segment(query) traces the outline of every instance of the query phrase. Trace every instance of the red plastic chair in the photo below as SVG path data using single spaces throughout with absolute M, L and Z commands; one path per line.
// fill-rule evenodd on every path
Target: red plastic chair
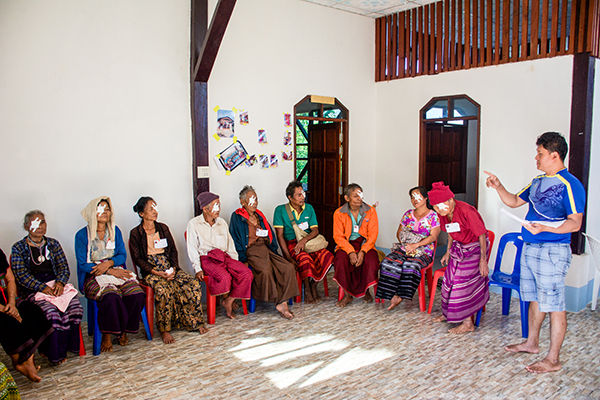
M 216 308 L 218 300 L 217 296 L 213 296 L 210 292 L 208 284 L 208 278 L 206 274 L 204 274 L 204 278 L 203 280 L 205 284 L 206 294 L 207 314 L 207 318 L 208 324 L 212 325 L 215 324 L 216 316 Z M 247 304 L 245 299 L 241 299 L 242 301 L 242 306 L 244 315 L 248 314 Z M 188 231 L 184 232 L 184 237 L 187 244 L 187 232 Z
M 302 301 L 302 297 L 303 281 L 300 276 L 298 272 L 297 273 L 297 280 L 300 294 L 295 298 L 295 302 L 297 303 L 301 303 Z M 328 285 L 327 280 L 327 275 L 325 275 L 325 276 L 322 280 L 324 288 L 324 293 L 326 297 L 329 297 Z
M 429 303 L 428 314 L 431 314 L 435 296 L 436 288 L 437 290 L 437 283 L 439 279 L 443 277 L 447 267 L 442 267 L 435 272 L 433 278 L 432 284 L 430 288 L 430 299 Z M 490 243 L 490 247 L 488 253 L 487 259 L 489 263 L 489 257 L 492 253 L 493 243 L 494 245 L 495 236 L 494 232 L 488 229 L 488 236 Z
M 155 294 L 153 288 L 142 283 L 143 281 L 141 274 L 141 269 L 134 263 L 132 258 L 132 263 L 136 272 L 140 286 L 146 294 L 146 312 L 151 336 L 154 337 L 154 312 Z M 131 257 L 132 252 L 131 248 L 132 249 L 130 241 L 128 241 L 128 245 Z

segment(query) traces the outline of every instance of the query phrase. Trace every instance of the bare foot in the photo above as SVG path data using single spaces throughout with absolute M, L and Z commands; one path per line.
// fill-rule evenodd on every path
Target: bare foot
M 61 364 L 66 362 L 67 361 L 66 357 L 65 359 L 63 359 L 57 362 L 50 362 L 51 366 L 57 366 Z
M 346 306 L 353 301 L 353 297 L 349 295 L 346 292 L 345 297 L 335 303 L 336 306 L 342 308 Z
M 234 299 L 231 304 L 231 307 L 234 311 L 238 309 L 239 308 L 239 304 Z M 228 294 L 224 294 L 223 296 L 222 294 L 222 302 L 226 300 L 229 296 Z
M 119 343 L 121 346 L 125 346 L 129 343 L 129 339 L 127 335 L 127 333 L 123 333 L 123 335 L 118 339 Z
M 198 330 L 201 335 L 207 333 L 209 330 L 205 327 L 203 326 L 198 329 Z
M 310 287 L 307 288 L 305 285 L 304 299 L 304 303 L 307 304 L 315 304 L 316 302 L 312 294 L 312 291 Z
M 524 342 L 519 344 L 515 344 L 507 346 L 504 349 L 509 352 L 517 352 L 515 353 L 523 352 L 536 354 L 539 353 L 539 347 L 537 346 L 533 346 L 529 345 L 527 341 Z
M 561 364 L 559 360 L 552 361 L 546 358 L 544 360 L 537 362 L 526 367 L 529 372 L 536 373 L 542 373 L 559 371 L 561 368 Z
M 373 298 L 368 288 L 367 290 L 363 299 L 363 300 L 365 303 L 369 303 L 373 302 Z
M 227 297 L 222 301 L 222 305 L 225 307 L 227 315 L 229 318 L 234 319 L 235 317 L 232 306 L 232 303 L 234 303 L 234 299 L 231 297 Z
M 391 304 L 387 309 L 391 311 L 392 310 L 401 303 L 403 299 L 397 295 L 395 295 L 391 300 Z
M 175 343 L 175 340 L 170 333 L 171 332 L 166 331 L 164 332 L 160 332 L 161 336 L 162 339 L 164 344 L 170 344 Z
M 446 318 L 442 315 L 440 316 L 439 316 L 433 319 L 433 322 L 445 322 L 446 320 Z
M 276 308 L 282 317 L 289 320 L 293 319 L 293 315 L 290 311 L 288 307 L 287 301 L 285 301 L 275 306 L 277 307 Z
M 317 303 L 322 301 L 322 299 L 318 292 L 317 287 L 318 282 L 311 278 L 310 287 L 312 294 L 312 296 L 315 302 Z
M 113 347 L 110 334 L 102 334 L 101 348 L 101 352 L 109 352 L 113 351 Z
M 460 325 L 454 328 L 448 330 L 449 333 L 454 334 L 463 334 L 469 332 L 473 332 L 475 327 L 473 323 L 470 318 L 465 319 Z
M 13 364 L 16 370 L 18 371 L 28 378 L 31 382 L 40 382 L 41 378 L 38 374 L 39 369 L 40 371 L 40 366 L 36 366 L 34 362 L 34 355 L 31 355 L 29 359 L 27 359 L 24 363 L 20 364 Z

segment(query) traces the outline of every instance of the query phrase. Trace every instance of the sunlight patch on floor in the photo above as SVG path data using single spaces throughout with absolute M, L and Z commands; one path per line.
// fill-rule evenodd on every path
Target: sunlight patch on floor
M 331 335 L 321 334 L 316 334 L 302 338 L 261 345 L 235 352 L 234 355 L 241 360 L 246 362 L 250 361 L 254 361 L 271 357 L 276 355 L 285 353 L 330 340 L 335 337 Z

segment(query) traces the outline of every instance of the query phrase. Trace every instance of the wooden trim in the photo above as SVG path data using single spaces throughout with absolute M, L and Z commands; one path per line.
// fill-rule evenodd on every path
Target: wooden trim
M 421 34 L 422 40 L 422 55 L 423 61 L 422 70 L 423 68 L 422 74 L 430 74 L 430 58 L 429 35 L 429 24 L 430 20 L 429 13 L 429 5 L 425 5 L 423 8 L 423 13 Z
M 450 15 L 450 55 L 449 70 L 454 70 L 456 66 L 456 33 L 457 29 L 456 20 L 456 0 L 451 0 L 451 9 L 449 13 Z
M 467 0 L 457 0 L 456 21 L 457 28 L 458 28 L 456 37 L 457 55 L 455 63 L 455 69 L 462 69 L 464 64 L 463 55 L 463 50 L 464 46 L 463 41 L 463 25 L 464 27 L 463 18 L 463 1 Z
M 576 45 L 577 29 L 577 4 L 580 2 L 577 0 L 571 1 L 571 18 L 569 36 L 569 44 L 568 49 L 566 53 L 569 54 L 575 54 L 576 50 L 575 49 Z
M 472 29 L 471 33 L 472 37 L 472 52 L 470 68 L 479 65 L 479 49 L 480 45 L 478 31 L 479 33 L 479 26 L 478 22 L 479 14 L 479 0 L 473 0 L 473 12 L 472 10 L 473 18 Z
M 411 67 L 411 76 L 417 76 L 417 71 L 416 67 L 417 65 L 417 47 L 418 35 L 417 26 L 418 22 L 417 15 L 417 9 L 411 9 L 411 48 L 410 46 L 411 53 L 411 60 L 412 58 Z
M 465 0 L 465 23 L 464 36 L 465 36 L 463 53 L 464 51 L 464 64 L 465 68 L 471 68 L 471 15 L 470 0 Z
M 346 118 L 333 118 L 319 117 L 301 116 L 297 116 L 296 119 L 299 120 L 303 120 L 322 121 L 327 121 L 342 122 L 346 122 L 349 120 Z
M 568 4 L 568 0 L 561 0 L 562 4 L 561 14 L 560 37 L 560 43 L 558 47 L 558 55 L 567 54 L 568 38 L 568 32 L 566 32 L 567 22 Z
M 502 16 L 502 41 L 500 46 L 500 50 L 501 62 L 504 63 L 508 62 L 509 58 L 510 38 L 510 0 L 502 0 Z
M 405 24 L 406 13 L 403 11 L 398 14 L 398 18 L 399 38 L 398 42 L 399 68 L 398 67 L 399 73 L 399 77 L 401 78 L 405 76 L 406 60 L 405 34 L 406 29 Z
M 558 51 L 557 45 L 558 39 L 558 26 L 559 4 L 559 0 L 552 0 L 552 14 L 550 44 L 550 56 L 555 57 Z
M 443 39 L 442 41 L 443 33 L 443 4 L 445 3 L 441 2 L 436 3 L 437 16 L 436 19 L 436 30 L 437 34 L 436 41 L 436 65 L 435 72 L 437 73 L 441 72 L 444 63 L 443 52 Z
M 377 82 L 381 81 L 379 65 L 381 61 L 380 44 L 380 32 L 382 28 L 382 18 L 377 18 L 375 22 L 375 81 Z
M 449 20 L 450 12 L 450 0 L 445 0 L 444 5 L 445 10 L 444 15 L 444 21 L 443 54 L 442 58 L 443 60 L 443 71 L 450 71 L 450 38 L 451 29 Z
M 391 79 L 397 78 L 398 54 L 397 56 L 398 34 L 398 14 L 396 13 L 392 15 L 391 43 L 391 49 L 392 47 L 391 56 L 391 71 L 388 71 Z
M 387 27 L 386 24 L 387 20 L 385 17 L 382 17 L 381 29 L 380 34 L 380 52 L 382 59 L 379 66 L 380 70 L 380 80 L 385 80 L 386 74 L 385 76 L 386 56 L 386 31 Z
M 549 0 L 543 0 L 542 17 L 542 25 L 540 39 L 540 56 L 544 58 L 547 56 L 548 50 L 548 30 L 549 8 Z
M 529 4 L 528 0 L 522 0 L 521 33 L 521 49 L 519 57 L 520 61 L 528 59 L 529 55 L 528 46 L 528 42 L 529 32 L 528 28 L 529 8 Z
M 510 61 L 513 62 L 517 61 L 519 56 L 519 10 L 520 4 L 519 0 L 514 0 L 512 4 L 513 4 L 513 16 L 511 28 L 512 36 L 511 52 L 510 57 Z

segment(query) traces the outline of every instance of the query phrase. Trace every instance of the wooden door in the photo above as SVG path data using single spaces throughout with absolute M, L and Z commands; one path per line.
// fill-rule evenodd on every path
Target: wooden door
M 313 206 L 319 226 L 319 230 L 329 242 L 329 249 L 333 250 L 335 246 L 333 238 L 333 213 L 340 205 L 340 181 L 341 177 L 340 146 L 340 122 L 335 123 L 313 124 L 309 125 L 308 134 L 308 190 L 306 202 Z
M 466 193 L 467 159 L 467 150 L 468 128 L 464 125 L 455 125 L 439 123 L 428 123 L 426 126 L 426 134 L 425 147 L 426 151 L 425 162 L 425 187 L 429 189 L 434 182 L 442 181 L 449 186 L 455 194 L 462 194 Z

